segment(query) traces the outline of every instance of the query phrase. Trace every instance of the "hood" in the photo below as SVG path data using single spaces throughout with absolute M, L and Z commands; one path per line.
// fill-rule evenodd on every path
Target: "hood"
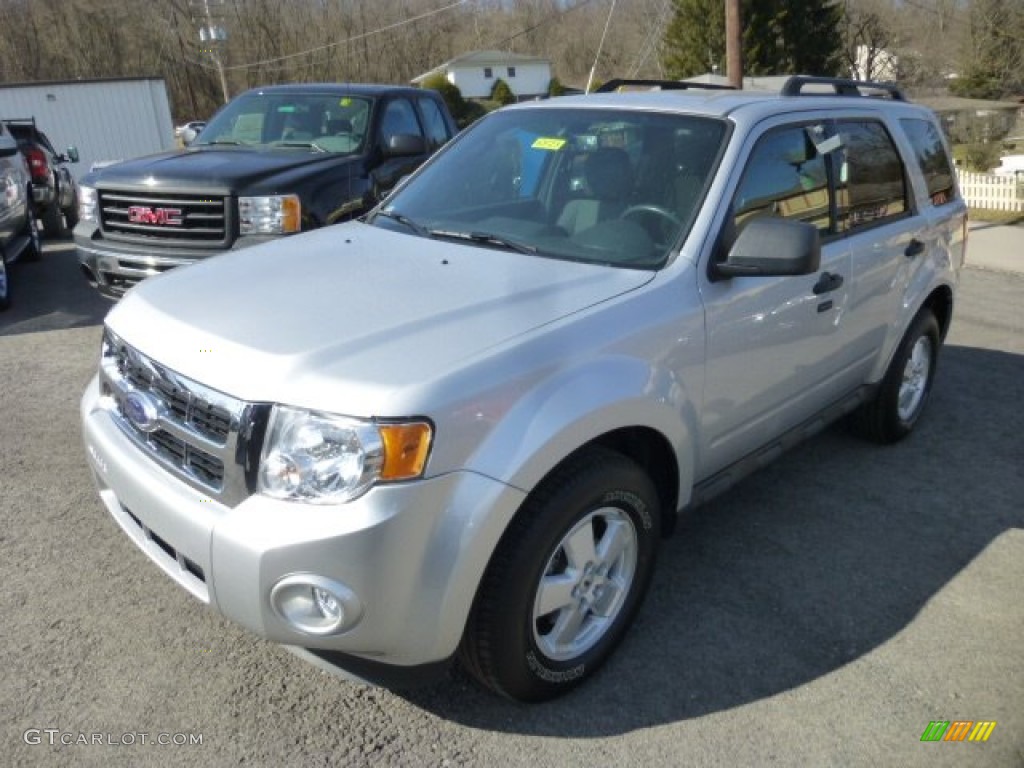
M 311 169 L 316 166 L 331 168 L 356 162 L 358 158 L 330 153 L 317 153 L 294 148 L 275 150 L 234 147 L 212 147 L 196 146 L 189 149 L 146 156 L 121 162 L 99 170 L 93 177 L 83 183 L 137 188 L 143 184 L 149 189 L 166 191 L 208 189 L 235 191 L 246 190 L 273 182 L 276 177 L 283 176 L 299 169 Z
M 488 248 L 426 239 L 353 222 L 222 255 L 148 280 L 131 290 L 107 317 L 110 328 L 130 344 L 165 366 L 215 389 L 249 401 L 268 401 L 359 415 L 407 415 L 421 405 L 416 395 L 494 348 L 539 327 L 645 284 L 654 273 L 559 261 Z

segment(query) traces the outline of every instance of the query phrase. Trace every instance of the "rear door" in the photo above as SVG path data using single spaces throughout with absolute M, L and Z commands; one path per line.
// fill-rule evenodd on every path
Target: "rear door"
M 911 279 L 917 261 L 931 237 L 927 220 L 916 215 L 907 169 L 888 126 L 879 116 L 867 114 L 837 121 L 836 132 L 841 145 L 834 155 L 838 165 L 837 184 L 838 229 L 849 244 L 855 288 L 850 297 L 849 338 L 850 352 L 861 361 L 857 377 L 866 381 L 884 360 L 879 357 L 903 332 L 894 323 L 901 315 L 899 304 Z

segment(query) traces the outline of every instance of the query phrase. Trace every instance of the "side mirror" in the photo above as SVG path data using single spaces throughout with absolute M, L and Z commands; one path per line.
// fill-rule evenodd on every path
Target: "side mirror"
M 811 274 L 819 270 L 821 245 L 819 232 L 815 226 L 799 221 L 769 216 L 751 219 L 743 227 L 729 251 L 725 260 L 712 266 L 712 277 L 720 279 L 744 276 L 790 276 Z
M 188 146 L 195 140 L 198 135 L 198 131 L 190 127 L 183 130 L 180 137 L 184 146 Z
M 67 148 L 66 156 L 69 162 L 74 163 L 78 163 L 80 159 L 79 153 L 76 147 L 71 146 Z
M 427 153 L 426 140 L 421 136 L 410 134 L 395 134 L 390 137 L 385 147 L 385 156 L 390 157 L 399 157 L 423 154 Z

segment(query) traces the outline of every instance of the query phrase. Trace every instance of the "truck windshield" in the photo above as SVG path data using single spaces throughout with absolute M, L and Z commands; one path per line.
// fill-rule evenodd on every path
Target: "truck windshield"
M 507 109 L 483 118 L 399 189 L 370 223 L 414 236 L 425 236 L 555 258 L 646 269 L 660 267 L 682 241 L 696 215 L 720 153 L 726 131 L 725 122 L 704 117 L 631 110 L 543 108 Z
M 266 94 L 257 92 L 244 95 L 229 104 L 212 119 L 193 146 L 216 144 L 258 146 L 272 146 L 318 152 L 353 154 L 362 151 L 370 119 L 372 99 L 334 94 Z

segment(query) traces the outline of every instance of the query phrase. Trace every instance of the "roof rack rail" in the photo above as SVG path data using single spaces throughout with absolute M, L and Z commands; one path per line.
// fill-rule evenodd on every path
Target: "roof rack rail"
M 706 83 L 672 80 L 646 79 L 612 79 L 601 85 L 593 93 L 608 93 L 617 91 L 622 86 L 635 86 L 652 88 L 657 88 L 661 90 L 685 90 L 692 89 L 715 90 L 735 90 L 731 86 Z
M 805 85 L 820 85 L 831 86 L 835 95 L 861 97 L 872 95 L 864 93 L 862 89 L 869 91 L 882 91 L 895 101 L 908 101 L 900 88 L 894 84 L 874 81 L 864 81 L 831 77 L 796 75 L 787 79 L 781 90 L 781 95 L 789 97 L 831 95 L 820 91 L 803 91 Z

